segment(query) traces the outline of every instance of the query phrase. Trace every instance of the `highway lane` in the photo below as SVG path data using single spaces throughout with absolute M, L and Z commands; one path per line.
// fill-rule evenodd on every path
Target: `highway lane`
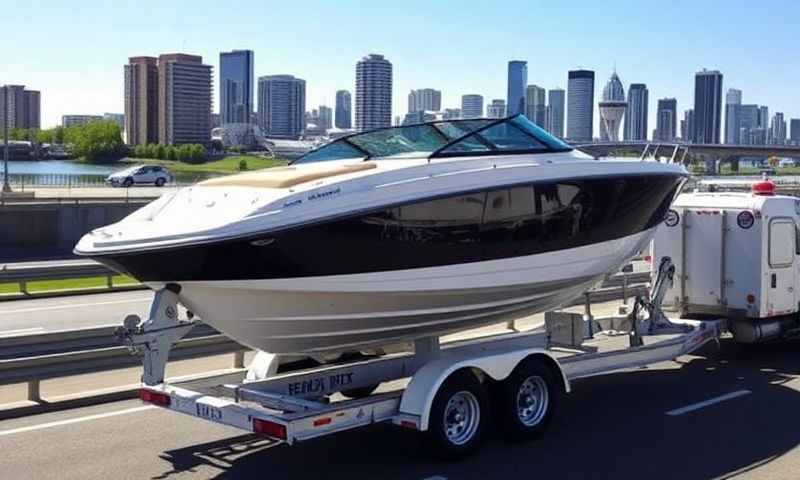
M 14 335 L 83 328 L 107 325 L 120 325 L 126 315 L 134 313 L 146 319 L 153 293 L 148 290 L 106 293 L 0 302 L 0 336 Z
M 575 391 L 561 402 L 558 415 L 545 436 L 533 444 L 509 445 L 492 433 L 480 454 L 456 464 L 429 460 L 415 433 L 385 424 L 292 446 L 276 445 L 259 437 L 129 401 L 0 422 L 0 471 L 3 477 L 19 479 L 182 478 L 318 478 L 445 479 L 530 478 L 699 479 L 729 477 L 760 479 L 796 479 L 800 470 L 800 358 L 797 354 L 800 341 L 747 350 L 725 341 L 720 352 L 710 345 L 701 355 L 681 357 L 677 362 L 666 362 L 644 369 L 576 381 Z M 728 395 L 728 400 L 708 402 Z

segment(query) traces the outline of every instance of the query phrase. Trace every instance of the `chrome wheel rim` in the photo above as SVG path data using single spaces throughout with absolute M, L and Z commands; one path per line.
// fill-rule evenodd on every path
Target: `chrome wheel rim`
M 547 412 L 549 404 L 549 395 L 546 382 L 540 376 L 530 376 L 521 383 L 517 395 L 517 415 L 522 424 L 528 427 L 534 426 L 541 422 Z
M 478 428 L 480 420 L 480 408 L 478 400 L 474 394 L 468 391 L 460 391 L 452 396 L 446 405 L 443 420 L 445 433 L 448 441 L 455 445 L 463 445 L 473 438 Z

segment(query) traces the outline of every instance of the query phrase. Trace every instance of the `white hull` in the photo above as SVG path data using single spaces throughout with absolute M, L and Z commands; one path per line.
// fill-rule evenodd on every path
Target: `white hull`
M 612 272 L 648 243 L 655 231 L 651 229 L 634 235 L 593 245 L 522 257 L 437 267 L 359 274 L 272 280 L 222 281 L 181 281 L 181 301 L 204 321 L 247 346 L 275 353 L 326 352 L 344 351 L 446 334 L 533 314 L 557 307 L 578 296 L 608 273 Z M 163 284 L 151 284 L 156 289 Z

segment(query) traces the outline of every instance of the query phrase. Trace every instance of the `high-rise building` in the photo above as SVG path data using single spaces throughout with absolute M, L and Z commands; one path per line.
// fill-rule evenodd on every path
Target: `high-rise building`
M 696 144 L 720 144 L 722 94 L 723 75 L 718 71 L 710 71 L 705 69 L 695 74 L 694 113 L 695 117 L 693 139 Z
M 750 145 L 752 140 L 751 137 L 750 132 L 759 128 L 760 118 L 760 109 L 758 105 L 752 104 L 744 104 L 737 107 L 738 112 L 737 119 L 739 131 L 738 137 L 739 144 L 746 145 Z
M 336 93 L 335 116 L 335 124 L 336 128 L 344 129 L 348 129 L 352 128 L 352 104 L 351 93 L 347 90 L 338 90 Z
M 158 119 L 159 143 L 167 145 L 190 144 L 208 145 L 211 139 L 212 79 L 212 67 L 202 63 L 202 56 L 177 53 L 172 54 L 163 54 L 158 57 Z
M 591 142 L 593 138 L 594 80 L 594 72 L 587 70 L 568 71 L 567 114 L 567 129 L 566 136 L 569 140 L 577 142 Z
M 629 86 L 628 97 L 628 103 L 625 115 L 624 124 L 624 139 L 627 141 L 646 141 L 648 133 L 649 99 L 649 92 L 645 83 L 634 83 Z
M 790 143 L 795 146 L 800 146 L 800 119 L 790 119 Z
M 461 114 L 464 119 L 478 118 L 483 117 L 483 104 L 484 100 L 482 95 L 474 94 L 462 95 L 461 104 Z
M 616 72 L 614 72 L 605 86 L 603 90 L 601 102 L 599 102 L 600 124 L 600 137 L 601 141 L 609 141 L 616 142 L 620 140 L 619 131 L 627 106 L 624 89 L 622 84 Z
M 453 120 L 462 118 L 462 112 L 460 108 L 445 108 L 442 113 L 442 120 Z
M 681 122 L 681 139 L 683 142 L 690 143 L 692 142 L 692 137 L 694 129 L 694 111 L 691 109 L 689 109 L 684 112 L 684 118 Z
M 536 85 L 529 85 L 526 89 L 526 102 L 525 113 L 526 117 L 544 129 L 546 126 L 546 90 L 543 88 Z
M 786 122 L 784 118 L 784 114 L 781 112 L 776 112 L 772 118 L 769 137 L 771 141 L 770 144 L 777 145 L 784 145 L 786 142 Z
M 159 121 L 158 108 L 159 104 L 158 83 L 158 61 L 156 57 L 140 56 L 129 58 L 129 63 L 124 67 L 125 81 L 125 135 L 127 143 L 131 145 L 158 143 L 159 139 Z
M 494 99 L 491 103 L 487 105 L 487 110 L 486 114 L 487 118 L 502 118 L 506 117 L 506 105 L 505 100 L 499 99 Z
M 548 103 L 546 113 L 546 117 L 547 131 L 559 138 L 564 138 L 565 96 L 565 90 L 558 88 L 554 89 L 550 89 L 548 93 Z
M 318 126 L 326 130 L 333 128 L 333 112 L 331 108 L 323 105 L 320 105 L 318 111 Z
M 758 128 L 769 129 L 769 110 L 768 106 L 760 106 L 758 110 Z
M 250 123 L 254 105 L 254 52 L 250 50 L 235 50 L 220 53 L 220 116 L 222 124 L 235 123 Z
M 124 129 L 125 116 L 121 113 L 104 113 L 102 117 L 104 121 L 111 121 L 117 124 L 121 128 L 119 129 Z
M 102 121 L 104 119 L 103 116 L 97 115 L 63 115 L 61 124 L 64 128 L 68 128 L 74 126 L 84 126 L 92 122 Z
M 0 130 L 4 129 L 5 121 L 4 115 L 5 101 L 5 91 L 8 95 L 8 128 L 11 129 L 19 128 L 24 129 L 38 129 L 41 127 L 40 112 L 40 91 L 26 90 L 23 85 L 6 85 L 0 88 Z
M 262 131 L 269 137 L 279 138 L 296 139 L 300 137 L 305 127 L 305 101 L 306 85 L 305 80 L 297 78 L 291 75 L 273 75 L 258 77 L 258 124 Z
M 527 81 L 527 61 L 513 60 L 508 62 L 507 85 L 507 116 L 511 116 L 520 113 L 525 113 L 526 99 L 525 100 Z
M 392 64 L 383 55 L 371 54 L 356 62 L 356 104 L 355 121 L 357 130 L 362 131 L 391 126 L 392 98 Z
M 726 94 L 726 103 L 725 124 L 725 143 L 734 145 L 740 143 L 739 132 L 740 134 L 740 110 L 742 98 L 742 91 L 737 89 L 729 88 Z
M 677 100 L 673 98 L 658 99 L 657 110 L 657 119 L 655 133 L 653 140 L 665 142 L 674 142 L 677 136 Z
M 411 90 L 408 96 L 408 112 L 411 113 L 421 111 L 441 111 L 441 91 L 429 88 Z

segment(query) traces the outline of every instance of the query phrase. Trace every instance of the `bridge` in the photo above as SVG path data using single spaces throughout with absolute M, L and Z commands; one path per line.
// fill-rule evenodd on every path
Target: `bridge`
M 600 142 L 587 144 L 573 145 L 578 149 L 596 158 L 604 157 L 612 155 L 641 155 L 645 152 L 658 158 L 672 157 L 678 149 L 677 159 L 687 163 L 695 161 L 706 161 L 708 165 L 712 162 L 717 163 L 730 162 L 734 170 L 738 170 L 738 161 L 745 157 L 765 158 L 771 156 L 791 158 L 800 160 L 800 146 L 780 145 L 738 145 L 716 144 L 667 143 L 636 141 L 638 142 Z

